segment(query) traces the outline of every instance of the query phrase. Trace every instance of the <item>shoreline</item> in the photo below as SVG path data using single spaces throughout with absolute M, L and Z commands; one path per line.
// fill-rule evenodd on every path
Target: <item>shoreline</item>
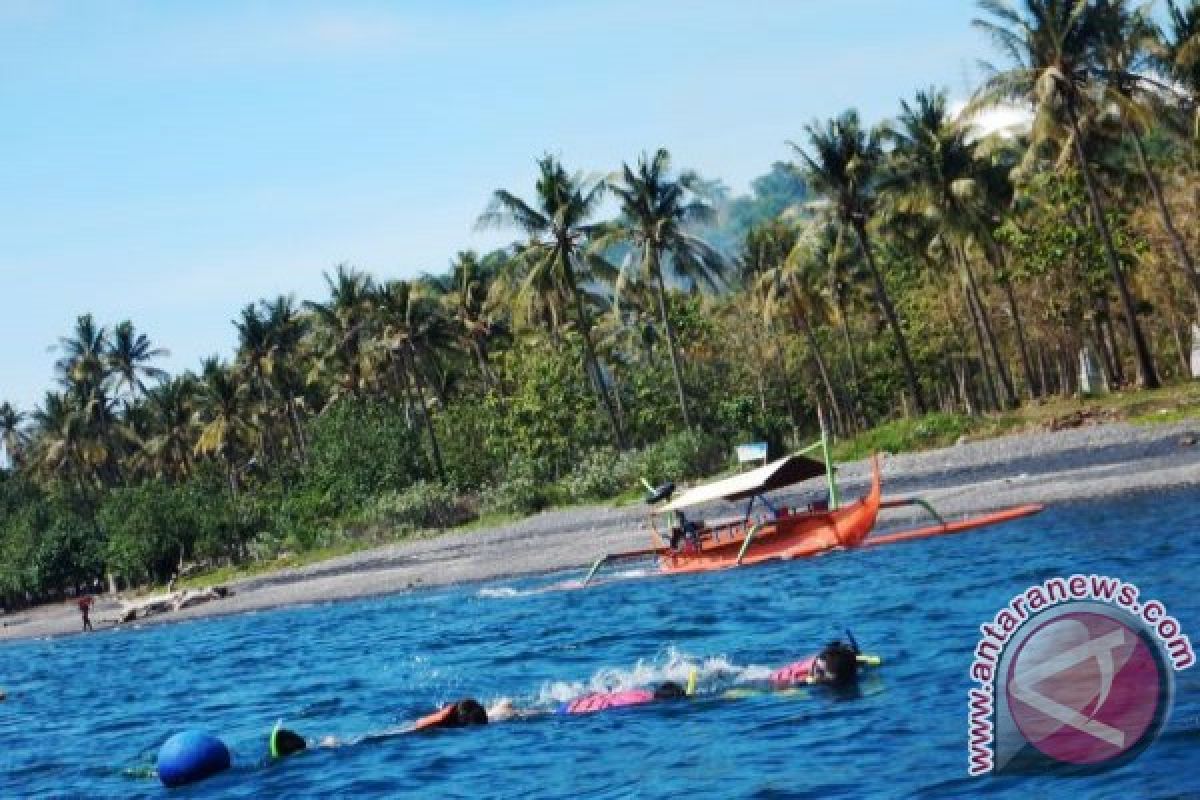
M 435 537 L 405 541 L 358 552 L 303 567 L 267 573 L 228 584 L 233 596 L 121 626 L 108 624 L 120 608 L 117 599 L 99 595 L 91 612 L 96 633 L 301 605 L 351 600 L 455 585 L 525 577 L 572 569 L 583 569 L 603 554 L 647 545 L 641 504 L 625 508 L 591 506 L 549 511 L 500 527 L 467 531 L 449 530 Z M 921 494 L 944 514 L 953 515 L 1033 502 L 1051 504 L 1140 492 L 1200 487 L 1200 418 L 1148 427 L 1115 423 L 1051 432 L 1023 433 L 935 450 L 884 457 L 884 489 L 887 496 Z M 0 615 L 0 642 L 80 634 L 80 616 L 71 601 Z M 839 466 L 839 482 L 848 498 L 865 488 L 870 465 L 864 460 Z M 881 512 L 881 530 L 918 520 L 923 513 L 909 508 Z M 776 496 L 802 496 L 803 492 L 784 492 Z

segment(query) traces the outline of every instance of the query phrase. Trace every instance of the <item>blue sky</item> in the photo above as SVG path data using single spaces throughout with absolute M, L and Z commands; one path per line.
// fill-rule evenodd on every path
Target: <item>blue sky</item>
M 606 172 L 647 149 L 667 145 L 676 161 L 739 190 L 789 153 L 785 140 L 801 138 L 804 123 L 856 106 L 869 121 L 888 116 L 915 88 L 936 84 L 964 97 L 976 73 L 976 59 L 993 55 L 969 24 L 975 5 L 967 0 L 642 0 L 445 0 L 441 2 L 76 2 L 0 0 L 0 396 L 28 411 L 52 383 L 53 346 L 84 310 L 109 324 L 128 318 L 171 352 L 168 369 L 193 368 L 204 354 L 233 352 L 232 320 L 241 304 L 290 291 L 303 299 L 323 295 L 322 272 L 344 261 L 389 278 L 442 270 L 457 250 L 502 244 L 507 237 L 474 232 L 472 224 L 496 186 L 529 195 L 536 156 L 551 151 L 573 168 Z

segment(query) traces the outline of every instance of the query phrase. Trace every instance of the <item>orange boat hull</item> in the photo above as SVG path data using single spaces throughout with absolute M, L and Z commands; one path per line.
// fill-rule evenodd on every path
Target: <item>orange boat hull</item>
M 834 511 L 806 513 L 780 517 L 755 526 L 747 523 L 710 532 L 710 538 L 701 540 L 699 549 L 678 552 L 664 551 L 659 557 L 659 570 L 666 573 L 703 572 L 772 561 L 815 556 L 836 548 L 853 548 L 861 545 L 875 525 L 882 498 L 880 469 L 877 459 L 873 464 L 872 483 L 867 495 L 855 502 Z M 746 536 L 752 536 L 751 542 L 746 546 Z

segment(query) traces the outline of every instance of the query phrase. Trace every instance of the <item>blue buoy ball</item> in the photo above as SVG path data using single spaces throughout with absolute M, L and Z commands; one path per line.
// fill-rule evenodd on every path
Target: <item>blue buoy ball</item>
M 207 733 L 195 730 L 189 730 L 172 735 L 160 748 L 157 759 L 157 773 L 162 783 L 168 787 L 177 787 L 207 778 L 230 767 L 231 761 L 229 750 L 222 741 Z

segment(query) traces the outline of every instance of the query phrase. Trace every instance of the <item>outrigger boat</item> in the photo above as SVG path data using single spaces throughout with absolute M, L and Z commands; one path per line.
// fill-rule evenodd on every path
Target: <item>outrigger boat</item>
M 952 521 L 945 520 L 931 505 L 919 497 L 883 499 L 879 456 L 872 458 L 870 486 L 863 497 L 842 506 L 826 437 L 800 452 L 730 478 L 696 487 L 675 496 L 673 483 L 649 490 L 647 501 L 652 507 L 648 527 L 652 540 L 651 548 L 605 555 L 595 561 L 580 586 L 586 586 L 602 566 L 618 561 L 642 558 L 656 558 L 660 573 L 685 573 L 725 569 L 770 561 L 812 557 L 832 550 L 870 547 L 966 531 L 1038 513 L 1045 507 L 1038 504 L 1023 505 Z M 919 505 L 935 518 L 935 525 L 872 537 L 880 509 Z M 768 493 L 824 475 L 827 483 L 827 498 L 799 508 L 768 499 Z M 711 523 L 689 520 L 685 513 L 720 500 L 746 504 L 737 518 Z M 820 449 L 822 461 L 808 456 Z

